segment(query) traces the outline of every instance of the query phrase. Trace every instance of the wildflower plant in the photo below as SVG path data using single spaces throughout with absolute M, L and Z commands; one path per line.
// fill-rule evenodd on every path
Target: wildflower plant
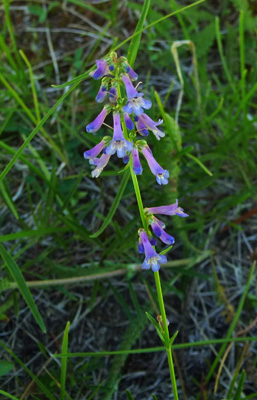
M 166 317 L 159 272 L 161 265 L 167 262 L 166 254 L 172 247 L 175 241 L 174 237 L 165 231 L 165 224 L 155 216 L 164 215 L 185 217 L 189 216 L 178 205 L 178 199 L 174 204 L 148 208 L 144 208 L 139 187 L 137 176 L 143 173 L 140 157 L 144 157 L 151 171 L 159 185 L 168 185 L 169 171 L 161 166 L 155 158 L 153 153 L 147 142 L 147 137 L 151 132 L 159 142 L 165 135 L 159 128 L 163 121 L 154 122 L 146 113 L 152 106 L 151 101 L 145 98 L 143 92 L 138 90 L 139 84 L 134 87 L 134 83 L 139 77 L 132 68 L 125 57 L 117 57 L 117 53 L 113 52 L 105 59 L 96 61 L 97 68 L 90 74 L 93 79 L 102 81 L 95 102 L 102 103 L 107 101 L 99 115 L 86 127 L 87 133 L 95 133 L 101 128 L 108 114 L 112 114 L 113 124 L 113 131 L 112 136 L 104 136 L 95 147 L 84 152 L 84 158 L 89 159 L 89 163 L 95 167 L 91 173 L 93 178 L 98 177 L 107 165 L 111 157 L 116 154 L 118 158 L 122 158 L 124 162 L 130 170 L 143 226 L 138 231 L 138 252 L 144 256 L 142 270 L 153 270 L 161 314 L 157 319 L 159 324 L 147 314 L 148 318 L 153 322 L 161 339 L 166 347 L 174 396 L 173 398 L 178 399 L 171 347 L 177 332 L 171 339 L 168 328 L 169 321 Z M 158 253 L 156 248 L 157 238 L 169 247 Z

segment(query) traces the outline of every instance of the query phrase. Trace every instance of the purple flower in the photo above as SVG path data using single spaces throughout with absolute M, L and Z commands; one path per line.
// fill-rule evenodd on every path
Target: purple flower
M 96 167 L 91 173 L 92 177 L 95 178 L 99 177 L 99 176 L 107 164 L 110 158 L 110 155 L 104 153 L 100 158 L 94 158 L 89 160 L 89 162 L 91 165 L 95 165 Z
M 141 175 L 143 171 L 142 165 L 141 165 L 139 157 L 139 153 L 137 148 L 133 148 L 132 153 L 133 166 L 133 170 L 136 175 Z
M 146 127 L 141 118 L 137 116 L 134 117 L 134 118 L 136 122 L 136 124 L 137 132 L 142 136 L 148 136 L 149 134 L 149 132 Z
M 130 158 L 129 155 L 125 155 L 123 158 L 123 162 L 124 164 L 128 164 Z
M 116 153 L 116 151 L 119 158 L 123 158 L 126 154 L 126 152 L 131 152 L 133 148 L 133 144 L 124 138 L 124 136 L 121 127 L 120 118 L 120 114 L 114 112 L 113 115 L 114 131 L 113 138 L 108 146 L 105 151 L 106 154 L 112 155 Z
M 107 95 L 107 91 L 108 87 L 106 83 L 102 83 L 100 87 L 99 91 L 95 99 L 97 101 L 95 102 L 102 103 L 104 101 Z
M 127 98 L 130 99 L 134 98 L 141 97 L 145 94 L 141 93 L 138 93 L 136 89 L 134 87 L 129 77 L 130 76 L 128 76 L 124 74 L 121 78 L 125 86 L 126 91 L 127 95 Z
M 96 60 L 97 69 L 91 72 L 90 73 L 89 75 L 95 79 L 96 80 L 97 80 L 110 73 L 108 65 L 106 61 L 104 60 Z
M 162 121 L 164 120 L 159 120 L 158 122 L 154 122 L 149 116 L 144 113 L 142 113 L 139 117 L 139 122 L 144 125 L 147 129 L 151 130 L 157 139 L 158 140 L 160 140 L 160 138 L 165 136 L 165 133 L 164 133 L 156 127 L 164 122 Z
M 126 113 L 130 114 L 134 112 L 138 116 L 142 114 L 144 109 L 142 108 L 147 109 L 151 108 L 152 103 L 149 101 L 144 99 L 143 97 L 144 93 L 138 93 L 136 89 L 134 88 L 132 83 L 127 75 L 123 75 L 122 78 L 126 91 L 128 99 L 128 101 L 124 107 L 123 108 Z
M 151 214 L 156 214 L 173 215 L 177 215 L 183 217 L 188 217 L 189 215 L 183 212 L 185 211 L 182 208 L 178 207 L 178 200 L 176 200 L 176 203 L 170 205 L 157 207 L 147 208 L 146 207 L 146 211 Z
M 175 240 L 172 236 L 166 233 L 163 229 L 164 225 L 161 221 L 154 217 L 153 216 L 153 221 L 151 224 L 152 229 L 155 235 L 160 238 L 161 241 L 166 244 L 170 245 L 174 244 Z
M 109 91 L 109 98 L 110 102 L 115 103 L 117 100 L 118 95 L 117 94 L 117 89 L 114 87 L 112 87 Z
M 124 118 L 127 129 L 132 130 L 134 128 L 134 124 L 133 122 L 127 113 L 124 113 Z
M 139 234 L 140 239 L 139 240 L 139 244 L 141 239 L 141 241 L 143 246 L 145 255 L 145 259 L 142 265 L 142 269 L 150 269 L 150 266 L 154 272 L 158 271 L 160 268 L 160 264 L 168 262 L 166 256 L 158 254 L 154 249 L 150 242 L 146 233 L 143 229 L 140 229 Z M 142 246 L 140 245 L 140 250 L 142 250 Z
M 108 113 L 108 112 L 105 106 L 103 109 L 93 122 L 92 122 L 88 125 L 86 127 L 87 132 L 90 133 L 98 131 L 101 127 Z
M 103 149 L 105 145 L 105 141 L 103 140 L 91 149 L 84 152 L 84 158 L 87 159 L 94 158 L 98 156 Z
M 143 109 L 150 109 L 152 104 L 150 101 L 146 100 L 142 97 L 137 97 L 139 98 L 133 98 L 129 100 L 123 108 L 123 110 L 129 114 L 133 114 L 133 111 L 136 116 L 140 116 L 143 112 Z
M 142 150 L 143 153 L 145 157 L 151 171 L 156 177 L 156 180 L 159 185 L 164 185 L 168 184 L 168 182 L 169 172 L 161 167 L 154 158 L 149 148 L 149 150 L 148 151 L 148 146 L 145 146 Z
M 136 73 L 131 67 L 126 60 L 123 64 L 125 70 L 131 80 L 136 80 L 138 79 L 138 75 Z

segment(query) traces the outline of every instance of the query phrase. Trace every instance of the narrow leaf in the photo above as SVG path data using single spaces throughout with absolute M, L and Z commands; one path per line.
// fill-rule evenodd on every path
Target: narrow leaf
M 0 394 L 4 395 L 8 398 L 12 400 L 20 400 L 15 397 L 11 395 L 4 391 L 0 390 Z
M 65 400 L 65 393 L 66 395 L 65 388 L 66 379 L 67 363 L 67 357 L 63 357 L 61 361 L 61 387 L 60 400 Z M 64 333 L 62 347 L 62 354 L 65 356 L 67 354 L 68 350 L 68 335 L 70 324 L 70 323 L 68 320 Z
M 176 331 L 174 335 L 169 339 L 170 343 L 170 345 L 172 345 L 174 341 L 177 336 L 179 331 Z
M 150 6 L 151 0 L 145 0 L 143 6 L 141 15 L 136 27 L 135 31 L 134 35 L 135 34 L 140 31 L 141 31 L 141 33 L 133 37 L 130 44 L 128 52 L 128 60 L 129 64 L 133 67 L 137 54 L 140 43 L 142 32 L 142 28 L 143 30 L 145 20 Z
M 127 399 L 130 400 L 135 400 L 130 391 L 127 389 L 126 391 Z
M 164 345 L 165 345 L 165 340 L 162 332 L 157 321 L 147 312 L 146 311 L 146 315 L 149 320 L 153 325 L 156 329 L 159 336 Z
M 30 309 L 36 321 L 44 333 L 45 331 L 46 333 L 46 329 L 42 318 L 35 303 L 30 291 L 24 278 L 18 266 L 14 260 L 8 253 L 2 244 L 0 244 L 0 253 L 5 264 L 9 272 L 17 284 L 18 287 L 23 297 Z
M 213 176 L 212 172 L 207 169 L 207 167 L 205 167 L 205 165 L 196 157 L 189 153 L 187 153 L 186 156 L 190 158 L 196 162 L 209 176 Z

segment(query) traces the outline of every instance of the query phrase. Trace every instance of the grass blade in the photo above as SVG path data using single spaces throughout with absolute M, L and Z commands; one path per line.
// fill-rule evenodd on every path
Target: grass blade
M 6 397 L 11 399 L 14 400 L 20 400 L 15 397 L 11 395 L 4 391 L 0 390 L 0 394 L 2 394 L 6 396 Z
M 130 44 L 128 52 L 128 60 L 129 64 L 133 67 L 137 54 L 140 43 L 141 36 L 143 31 L 142 31 L 146 17 L 148 13 L 151 1 L 152 0 L 145 0 L 143 6 L 141 15 L 136 27 L 135 32 L 135 34 L 140 31 L 141 33 L 133 37 Z
M 189 153 L 187 153 L 186 156 L 190 158 L 198 164 L 209 176 L 213 176 L 212 172 L 208 170 L 206 166 L 196 157 Z
M 66 395 L 65 386 L 66 381 L 67 361 L 67 357 L 63 357 L 61 361 L 61 385 L 60 400 L 65 400 L 65 393 Z M 64 333 L 62 347 L 62 354 L 65 356 L 67 354 L 68 348 L 68 335 L 70 324 L 70 323 L 68 320 Z
M 119 204 L 124 192 L 127 185 L 130 174 L 128 169 L 124 174 L 118 191 L 112 206 L 100 229 L 95 233 L 92 235 L 90 235 L 91 238 L 95 238 L 97 237 L 104 231 L 111 221 L 114 214 Z
M 18 266 L 14 260 L 8 253 L 2 244 L 0 244 L 0 253 L 5 264 L 9 272 L 17 284 L 18 287 L 23 297 L 30 309 L 36 321 L 44 333 L 45 331 L 46 333 L 46 328 L 45 326 L 42 318 L 35 303 L 31 293 L 21 272 Z

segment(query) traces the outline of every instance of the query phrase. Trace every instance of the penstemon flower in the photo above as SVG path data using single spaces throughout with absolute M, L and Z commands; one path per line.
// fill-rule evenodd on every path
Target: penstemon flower
M 99 177 L 99 176 L 109 161 L 110 157 L 110 155 L 106 154 L 101 154 L 103 155 L 99 158 L 94 158 L 89 160 L 89 162 L 91 165 L 95 165 L 96 167 L 91 173 L 92 177 L 95 178 Z
M 168 261 L 167 260 L 166 256 L 158 254 L 155 250 L 151 244 L 149 239 L 144 229 L 140 229 L 139 231 L 139 235 L 141 242 L 140 249 L 140 253 L 143 249 L 145 255 L 145 259 L 142 265 L 142 269 L 146 269 L 147 270 L 151 268 L 154 272 L 158 271 L 160 268 L 160 264 L 166 263 Z
M 140 162 L 138 149 L 135 146 L 134 149 L 132 151 L 133 170 L 136 175 L 141 175 L 143 171 L 143 170 L 142 166 Z
M 173 204 L 165 206 L 163 206 L 147 208 L 144 210 L 150 214 L 154 214 L 173 215 L 177 215 L 183 217 L 188 217 L 188 214 L 184 213 L 184 211 L 182 208 L 178 207 L 178 200 L 175 200 L 177 201 Z
M 149 146 L 145 146 L 142 150 L 142 152 L 145 157 L 151 171 L 156 177 L 156 180 L 159 185 L 164 185 L 168 184 L 169 171 L 163 169 L 157 162 L 153 156 L 152 153 L 148 147 Z
M 86 126 L 86 129 L 88 133 L 97 132 L 101 127 L 108 113 L 108 111 L 106 107 L 103 108 L 103 109 L 93 122 Z
M 91 149 L 84 152 L 84 157 L 85 159 L 89 159 L 97 157 L 104 148 L 105 147 L 105 143 L 104 139 L 95 146 Z
M 105 150 L 105 153 L 108 154 L 113 155 L 116 151 L 119 158 L 123 158 L 126 154 L 126 152 L 131 152 L 133 148 L 133 144 L 124 138 L 124 136 L 121 127 L 120 118 L 120 114 L 115 112 L 113 114 L 114 131 L 113 138 L 108 146 Z
M 163 120 L 159 120 L 158 122 L 154 122 L 149 116 L 144 113 L 142 113 L 138 118 L 138 125 L 144 126 L 145 128 L 153 132 L 158 141 L 159 140 L 166 135 L 165 134 L 157 128 L 157 126 L 163 123 Z
M 96 60 L 97 69 L 91 72 L 90 75 L 92 77 L 96 80 L 101 79 L 103 76 L 111 73 L 111 71 L 108 66 L 107 62 L 104 60 Z

